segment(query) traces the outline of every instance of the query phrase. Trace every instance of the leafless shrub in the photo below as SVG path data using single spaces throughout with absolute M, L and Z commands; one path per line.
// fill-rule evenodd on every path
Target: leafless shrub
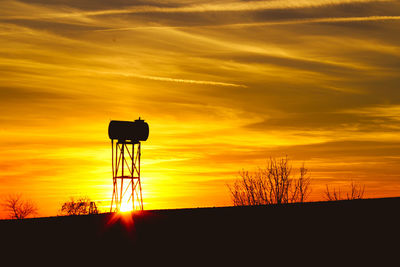
M 15 195 L 10 195 L 4 200 L 3 205 L 4 210 L 6 211 L 11 219 L 23 219 L 28 217 L 31 216 L 37 215 L 38 209 L 36 205 L 36 204 L 29 200 L 23 200 L 21 194 L 17 194 Z
M 325 196 L 325 197 L 328 201 L 347 200 L 362 199 L 365 191 L 365 185 L 358 184 L 353 181 L 349 184 L 350 190 L 346 193 L 346 197 L 343 196 L 340 188 L 336 189 L 337 188 L 329 189 L 328 185 L 326 185 Z
M 70 200 L 70 201 L 63 203 L 60 211 L 61 215 L 78 215 L 93 214 L 97 214 L 98 210 L 96 204 L 87 197 L 81 197 L 75 200 L 72 196 Z
M 358 199 L 362 199 L 365 191 L 365 185 L 361 185 L 356 183 L 352 181 L 350 185 L 350 193 L 351 194 L 347 193 L 347 199 L 349 200 Z
M 239 172 L 239 179 L 236 180 L 232 186 L 228 185 L 231 195 L 234 206 L 256 205 L 279 204 L 297 202 L 304 202 L 307 198 L 311 190 L 310 187 L 310 178 L 307 174 L 308 170 L 303 165 L 300 169 L 300 177 L 297 179 L 291 176 L 292 170 L 287 157 L 276 160 L 271 158 L 268 162 L 266 169 L 260 169 L 253 174 L 246 171 Z
M 231 193 L 233 202 L 235 206 L 256 205 L 262 205 L 269 204 L 269 199 L 267 189 L 266 190 L 267 185 L 266 181 L 262 175 L 260 171 L 253 176 L 247 171 L 243 171 L 239 173 L 240 179 L 234 182 L 232 187 L 228 185 Z
M 288 194 L 291 193 L 292 179 L 290 178 L 292 167 L 288 163 L 288 158 L 286 157 L 278 160 L 270 158 L 268 166 L 266 171 L 267 181 L 267 188 L 269 195 L 270 202 L 273 204 L 280 204 L 284 203 L 293 202 L 293 197 L 296 195 L 292 192 L 291 196 Z
M 340 187 L 339 189 L 333 188 L 334 189 L 329 189 L 328 185 L 326 185 L 325 196 L 325 198 L 329 201 L 334 201 L 341 200 L 343 199 L 341 194 Z
M 295 203 L 296 202 L 305 202 L 305 201 L 309 196 L 311 192 L 310 184 L 311 182 L 310 176 L 308 174 L 308 170 L 303 163 L 302 167 L 300 169 L 300 174 L 298 179 L 294 181 L 295 192 L 293 193 Z

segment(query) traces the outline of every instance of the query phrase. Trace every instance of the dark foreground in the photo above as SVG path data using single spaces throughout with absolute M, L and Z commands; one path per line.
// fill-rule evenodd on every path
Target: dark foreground
M 171 262 L 182 261 L 189 266 L 201 263 L 212 267 L 218 262 L 224 266 L 230 263 L 243 263 L 248 266 L 252 263 L 276 263 L 283 265 L 303 264 L 324 266 L 334 262 L 346 266 L 353 262 L 359 267 L 363 261 L 369 263 L 373 260 L 380 266 L 387 260 L 400 257 L 400 215 L 400 198 L 386 198 L 348 201 L 291 204 L 279 206 L 235 207 L 145 211 L 131 215 L 106 214 L 28 219 L 19 221 L 13 220 L 0 221 L 0 229 L 2 248 L 2 258 L 13 257 L 15 261 L 28 260 L 34 262 L 46 261 L 54 258 L 58 262 L 71 261 L 99 263 L 109 260 L 115 264 L 119 261 L 155 263 L 162 261 L 166 263 Z

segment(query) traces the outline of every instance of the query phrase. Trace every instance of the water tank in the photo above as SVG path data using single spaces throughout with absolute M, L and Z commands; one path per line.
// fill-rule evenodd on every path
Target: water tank
M 110 121 L 108 129 L 109 139 L 116 139 L 120 141 L 126 141 L 128 140 L 133 142 L 144 141 L 148 140 L 149 131 L 149 127 L 147 123 L 139 118 L 138 120 L 132 121 L 120 121 L 114 120 Z

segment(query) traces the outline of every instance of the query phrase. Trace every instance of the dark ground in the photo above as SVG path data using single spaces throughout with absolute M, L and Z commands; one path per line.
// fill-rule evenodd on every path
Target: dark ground
M 10 258 L 15 262 L 45 262 L 51 259 L 55 262 L 75 262 L 103 263 L 110 261 L 115 264 L 121 260 L 135 263 L 139 260 L 148 266 L 161 262 L 167 264 L 181 262 L 189 266 L 202 264 L 208 266 L 238 264 L 243 262 L 245 266 L 262 263 L 262 266 L 276 263 L 280 266 L 307 265 L 353 265 L 358 266 L 375 262 L 380 266 L 387 266 L 384 262 L 398 259 L 394 266 L 399 266 L 400 258 L 400 198 L 385 198 L 345 201 L 246 207 L 232 207 L 145 211 L 128 216 L 120 216 L 111 213 L 95 215 L 54 217 L 19 220 L 0 220 L 1 250 L 1 258 Z

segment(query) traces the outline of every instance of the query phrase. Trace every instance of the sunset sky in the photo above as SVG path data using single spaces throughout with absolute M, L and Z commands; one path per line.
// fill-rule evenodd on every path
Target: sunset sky
M 352 180 L 365 184 L 365 197 L 400 196 L 400 2 L 387 0 L 311 0 L 229 1 L 182 0 L 170 1 L 148 0 L 139 1 L 123 0 L 106 1 L 88 0 L 0 0 L 0 197 L 18 193 L 38 204 L 40 216 L 54 216 L 69 197 L 87 196 L 109 208 L 112 193 L 111 148 L 107 133 L 108 121 L 144 118 L 151 128 L 149 138 L 142 146 L 142 180 L 145 209 L 157 209 L 232 205 L 227 184 L 232 183 L 241 169 L 254 170 L 265 165 L 268 158 L 289 155 L 294 169 L 304 163 L 310 169 L 313 189 L 310 200 L 322 200 L 325 185 L 344 186 Z M 0 218 L 7 216 L 1 210 Z

